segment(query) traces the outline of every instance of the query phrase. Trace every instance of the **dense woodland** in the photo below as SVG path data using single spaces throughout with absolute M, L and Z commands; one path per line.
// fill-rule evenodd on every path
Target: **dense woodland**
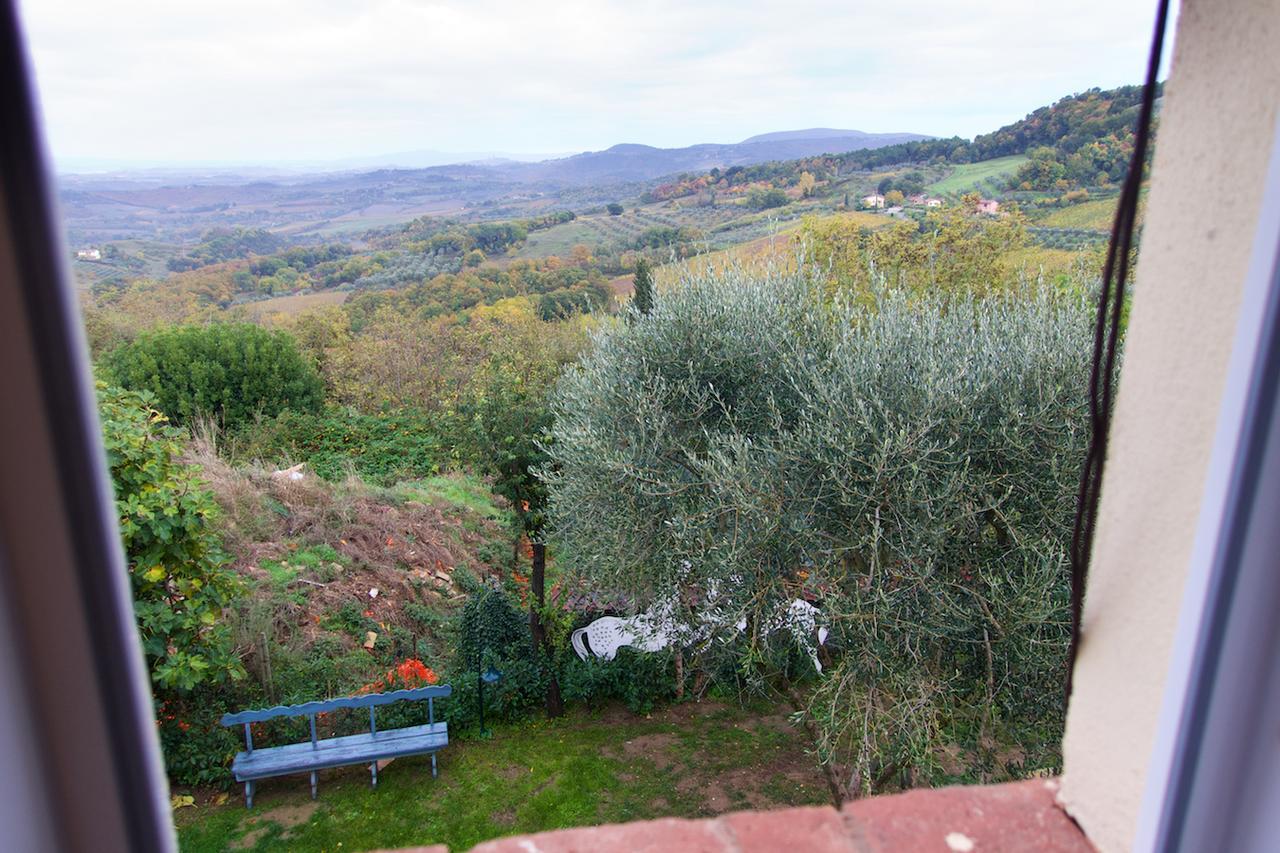
M 872 169 L 908 163 L 965 164 L 1031 152 L 1038 165 L 1019 172 L 1009 188 L 1044 190 L 1102 186 L 1122 183 L 1132 156 L 1134 132 L 1142 95 L 1141 86 L 1128 86 L 1110 90 L 1095 89 L 1063 98 L 1052 105 L 1041 108 L 1019 121 L 969 141 L 957 138 L 916 142 L 843 154 L 838 160 L 844 168 Z M 1059 180 L 1066 181 L 1064 186 L 1055 186 Z

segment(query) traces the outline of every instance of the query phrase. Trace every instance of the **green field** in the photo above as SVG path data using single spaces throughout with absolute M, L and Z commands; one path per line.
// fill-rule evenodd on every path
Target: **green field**
M 1037 224 L 1047 227 L 1091 229 L 1101 231 L 1109 231 L 1113 224 L 1118 198 L 1112 197 L 1085 202 L 1052 212 Z M 1144 220 L 1147 195 L 1147 191 L 1143 189 L 1139 197 L 1138 225 Z
M 598 224 L 602 217 L 587 217 L 583 216 L 572 221 L 530 233 L 528 239 L 515 253 L 518 258 L 540 258 L 554 255 L 562 257 L 568 256 L 575 245 L 585 245 L 594 249 L 607 242 Z
M 296 315 L 326 305 L 341 305 L 349 295 L 348 291 L 325 290 L 312 293 L 286 295 L 245 303 L 232 309 L 233 313 L 249 322 L 263 323 L 275 314 Z
M 1013 155 L 974 163 L 958 165 L 948 176 L 928 186 L 929 190 L 937 194 L 954 195 L 972 191 L 987 193 L 994 193 L 1003 185 L 1006 179 L 1014 174 L 1020 165 L 1028 160 L 1025 155 Z
M 753 212 L 732 202 L 712 207 L 680 206 L 669 202 L 628 209 L 618 216 L 601 213 L 580 216 L 573 221 L 530 233 L 528 239 L 516 252 L 517 258 L 539 258 L 551 255 L 567 256 L 575 245 L 583 244 L 593 249 L 612 251 L 630 248 L 646 230 L 658 227 L 690 227 L 709 234 L 716 226 L 731 220 L 739 219 Z

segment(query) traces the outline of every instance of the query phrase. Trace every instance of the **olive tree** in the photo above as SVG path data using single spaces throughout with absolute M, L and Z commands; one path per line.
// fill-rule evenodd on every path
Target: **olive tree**
M 865 793 L 892 781 L 938 775 L 943 741 L 976 750 L 994 738 L 1021 747 L 1033 760 L 1056 761 L 1060 690 L 1068 631 L 1065 549 L 1086 430 L 1084 405 L 1090 337 L 1089 313 L 1083 299 L 1029 289 L 979 297 L 877 288 L 846 301 L 827 299 L 819 269 L 803 264 L 751 275 L 739 269 L 693 273 L 661 295 L 645 323 L 608 325 L 557 388 L 548 454 L 549 520 L 566 562 L 596 584 L 644 601 L 663 595 L 681 601 L 691 622 L 714 588 L 721 608 L 748 626 L 735 650 L 745 673 L 777 673 L 780 643 L 766 634 L 770 613 L 800 594 L 818 601 L 830 626 L 837 659 L 809 696 L 823 761 L 838 769 L 845 795 Z

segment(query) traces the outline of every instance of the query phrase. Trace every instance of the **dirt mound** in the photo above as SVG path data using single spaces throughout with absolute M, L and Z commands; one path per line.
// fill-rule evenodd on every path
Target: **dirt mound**
M 248 611 L 237 624 L 237 642 L 246 648 L 245 663 L 268 683 L 271 677 L 260 647 L 268 641 L 304 649 L 325 634 L 338 638 L 346 649 L 368 642 L 369 631 L 378 650 L 391 641 L 409 655 L 406 637 L 422 635 L 424 614 L 442 615 L 455 609 L 465 598 L 454 574 L 461 568 L 480 578 L 500 572 L 503 567 L 491 564 L 510 552 L 510 533 L 501 522 L 502 508 L 481 481 L 459 475 L 385 489 L 367 485 L 355 477 L 332 484 L 301 468 L 278 472 L 251 466 L 231 466 L 218 456 L 210 444 L 195 441 L 190 460 L 200 465 L 222 513 L 217 522 L 234 569 L 248 581 L 251 597 L 259 600 L 256 614 Z M 498 509 L 490 513 L 457 497 L 459 493 L 478 494 Z M 396 642 L 391 639 L 396 628 L 404 629 Z

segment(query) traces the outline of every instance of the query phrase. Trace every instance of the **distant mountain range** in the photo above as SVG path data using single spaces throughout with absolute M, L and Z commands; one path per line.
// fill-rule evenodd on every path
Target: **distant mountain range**
M 660 148 L 639 144 L 618 144 L 603 151 L 583 153 L 564 158 L 535 163 L 503 164 L 497 167 L 513 178 L 571 184 L 643 181 L 683 172 L 705 171 L 715 167 L 745 166 L 775 160 L 786 160 L 872 148 L 932 138 L 924 135 L 909 133 L 867 133 L 855 130 L 817 128 L 805 130 L 775 132 L 751 137 L 739 143 L 721 144 L 709 143 L 677 148 Z

